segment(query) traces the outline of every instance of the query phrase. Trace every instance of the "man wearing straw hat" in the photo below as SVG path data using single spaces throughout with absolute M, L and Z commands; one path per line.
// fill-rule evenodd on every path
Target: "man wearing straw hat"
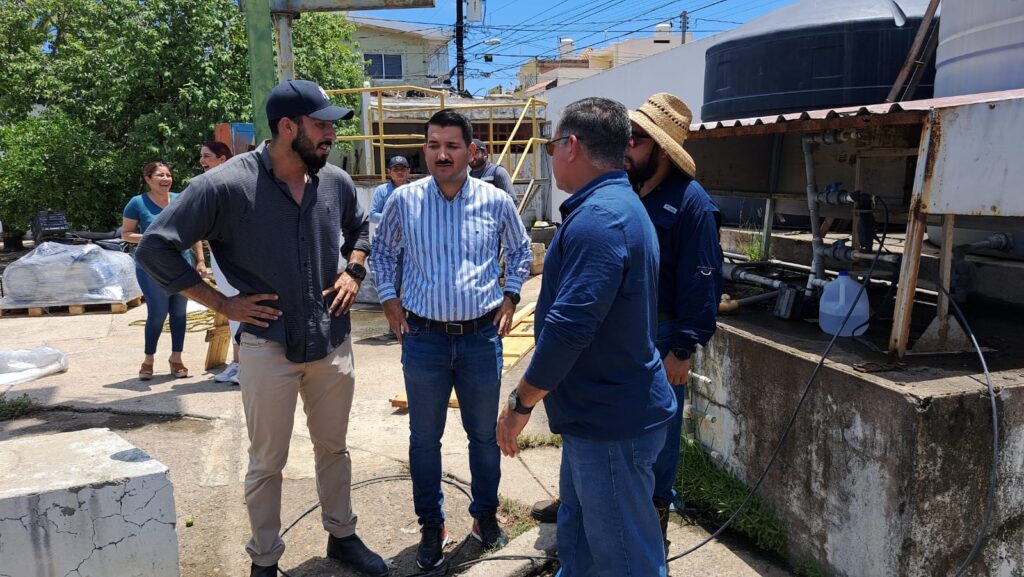
M 686 385 L 693 355 L 698 345 L 705 346 L 716 329 L 716 316 L 722 288 L 722 257 L 719 240 L 720 213 L 713 201 L 695 178 L 695 162 L 683 147 L 692 115 L 685 103 L 669 93 L 657 93 L 636 110 L 630 111 L 631 137 L 624 164 L 630 179 L 655 227 L 660 247 L 660 268 L 658 286 L 658 315 L 657 344 L 669 381 L 673 386 L 680 409 L 669 423 L 665 443 L 654 466 L 655 482 L 654 503 L 659 515 L 663 536 L 667 530 L 669 508 L 674 496 L 673 486 L 679 461 L 681 428 Z

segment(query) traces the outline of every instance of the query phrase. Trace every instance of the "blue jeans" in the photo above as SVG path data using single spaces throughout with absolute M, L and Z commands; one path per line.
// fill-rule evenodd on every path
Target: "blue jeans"
M 667 574 L 666 559 L 658 517 L 651 499 L 654 484 L 653 463 L 665 440 L 665 428 L 661 427 L 625 441 L 597 441 L 563 434 L 560 486 L 561 504 L 558 513 L 557 538 L 561 577 L 663 577 Z
M 172 352 L 182 352 L 184 343 L 186 328 L 186 313 L 187 299 L 179 294 L 170 295 L 147 273 L 142 269 L 136 266 L 136 274 L 139 285 L 145 297 L 147 309 L 147 315 L 145 327 L 145 355 L 152 355 L 156 353 L 158 341 L 163 330 L 164 323 L 169 314 L 172 343 Z
M 665 442 L 654 465 L 655 482 L 653 496 L 654 500 L 664 507 L 674 502 L 675 493 L 673 486 L 676 480 L 680 456 L 681 437 L 686 391 L 686 385 L 672 385 L 676 397 L 678 409 L 667 425 Z M 672 328 L 669 323 L 659 323 L 656 345 L 663 359 L 669 353 L 670 339 Z
M 403 336 L 402 359 L 409 412 L 410 432 L 409 458 L 415 511 L 420 523 L 444 521 L 444 496 L 441 487 L 442 466 L 441 457 L 441 440 L 445 427 L 450 394 L 454 387 L 459 402 L 463 427 L 468 436 L 472 502 L 468 511 L 475 518 L 495 512 L 498 507 L 498 488 L 500 480 L 500 451 L 496 441 L 496 420 L 498 414 L 502 360 L 502 345 L 495 326 L 489 324 L 477 333 L 460 336 L 452 336 L 440 331 L 426 329 L 410 320 L 410 331 Z

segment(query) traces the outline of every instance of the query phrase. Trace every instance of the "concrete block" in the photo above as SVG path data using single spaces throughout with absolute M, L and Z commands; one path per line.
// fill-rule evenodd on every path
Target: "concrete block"
M 0 443 L 0 577 L 180 577 L 173 491 L 166 467 L 106 428 L 50 435 L 18 438 Z
M 512 540 L 507 546 L 485 557 L 522 556 L 554 556 L 557 550 L 556 539 L 556 524 L 543 524 L 526 532 Z M 513 560 L 497 560 L 479 563 L 472 566 L 462 575 L 466 577 L 523 577 L 535 574 L 537 569 L 546 562 L 542 560 L 515 559 Z

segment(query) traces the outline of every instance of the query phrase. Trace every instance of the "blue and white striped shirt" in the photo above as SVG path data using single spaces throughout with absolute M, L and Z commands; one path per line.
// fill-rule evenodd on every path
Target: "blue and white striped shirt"
M 388 200 L 373 239 L 372 274 L 382 303 L 397 296 L 394 286 L 397 255 L 404 249 L 402 288 L 403 307 L 416 315 L 442 322 L 464 321 L 477 318 L 500 306 L 503 299 L 503 290 L 519 292 L 528 275 L 532 257 L 525 229 L 511 198 L 503 191 L 486 182 L 470 177 L 452 201 L 446 200 L 431 176 L 399 187 Z M 506 281 L 504 289 L 499 285 L 499 240 L 505 249 Z

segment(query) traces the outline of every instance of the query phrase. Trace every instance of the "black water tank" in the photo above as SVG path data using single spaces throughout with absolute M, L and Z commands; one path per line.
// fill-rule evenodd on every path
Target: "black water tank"
M 781 8 L 740 28 L 706 51 L 704 104 L 701 113 L 703 122 L 772 115 L 810 110 L 879 103 L 884 101 L 906 59 L 928 0 L 805 0 Z M 934 64 L 932 59 L 914 95 L 914 99 L 930 98 L 933 92 Z

